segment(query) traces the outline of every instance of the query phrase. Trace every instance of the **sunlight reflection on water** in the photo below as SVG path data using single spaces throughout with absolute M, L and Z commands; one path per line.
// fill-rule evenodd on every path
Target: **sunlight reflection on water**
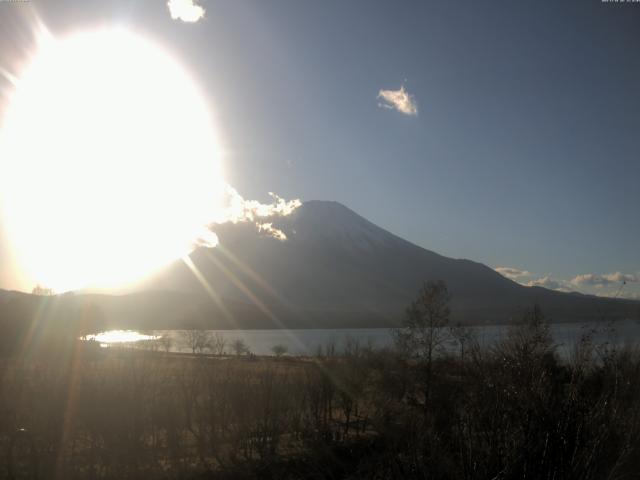
M 283 345 L 290 355 L 315 355 L 319 349 L 334 348 L 336 352 L 341 352 L 350 341 L 357 341 L 361 347 L 383 348 L 393 346 L 392 329 L 380 328 L 370 329 L 311 329 L 289 330 L 208 330 L 211 336 L 218 334 L 225 342 L 225 353 L 231 354 L 234 341 L 241 340 L 251 352 L 257 355 L 273 355 L 273 345 Z M 558 353 L 564 357 L 570 356 L 577 342 L 586 334 L 593 332 L 593 343 L 621 346 L 630 345 L 640 345 L 640 323 L 629 319 L 615 322 L 585 323 L 563 323 L 550 325 L 550 330 Z M 87 336 L 86 340 L 94 340 L 106 347 L 113 345 L 135 345 L 140 341 L 139 348 L 168 350 L 177 353 L 191 353 L 192 348 L 185 340 L 184 330 L 160 330 L 150 331 L 146 334 L 131 330 L 113 330 Z M 506 336 L 511 327 L 504 325 L 472 326 L 475 339 L 482 346 L 490 346 Z M 167 340 L 162 346 L 152 340 Z M 456 350 L 456 346 L 452 344 L 451 349 Z
M 91 340 L 99 342 L 106 345 L 122 343 L 130 343 L 148 340 L 154 340 L 160 337 L 153 335 L 148 335 L 142 334 L 136 331 L 128 330 L 110 330 L 112 331 L 100 332 L 101 333 L 86 336 L 86 340 Z

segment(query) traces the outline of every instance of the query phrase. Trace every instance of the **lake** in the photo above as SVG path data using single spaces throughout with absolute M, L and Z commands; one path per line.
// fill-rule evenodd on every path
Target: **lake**
M 253 354 L 260 355 L 272 355 L 272 346 L 283 345 L 291 355 L 315 355 L 320 347 L 324 349 L 328 346 L 333 346 L 337 352 L 341 352 L 348 341 L 356 341 L 362 346 L 371 346 L 375 348 L 390 346 L 393 342 L 392 329 L 374 328 L 370 329 L 311 329 L 289 330 L 210 330 L 212 335 L 217 334 L 224 336 L 229 353 L 231 343 L 238 339 L 242 340 Z M 598 343 L 609 343 L 617 345 L 634 344 L 640 343 L 640 322 L 629 320 L 624 321 L 595 323 L 564 323 L 551 325 L 551 332 L 561 354 L 567 355 L 576 343 L 588 332 L 594 331 L 594 341 Z M 86 337 L 99 342 L 105 347 L 119 345 L 136 346 L 146 348 L 150 340 L 159 339 L 163 337 L 170 339 L 170 350 L 174 352 L 192 352 L 184 340 L 183 332 L 179 330 L 162 330 L 139 332 L 134 331 L 114 330 Z M 489 345 L 507 334 L 510 327 L 502 325 L 470 327 L 481 345 Z

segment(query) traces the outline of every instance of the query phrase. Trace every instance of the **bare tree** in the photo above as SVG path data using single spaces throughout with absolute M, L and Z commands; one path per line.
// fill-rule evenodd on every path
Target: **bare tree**
M 426 282 L 419 292 L 417 299 L 413 301 L 407 310 L 405 319 L 401 328 L 395 331 L 396 344 L 401 351 L 409 355 L 424 358 L 427 362 L 431 362 L 436 351 L 441 348 L 447 339 L 447 332 L 445 328 L 449 324 L 450 310 L 449 306 L 450 296 L 444 282 Z
M 271 350 L 276 357 L 279 358 L 286 354 L 288 352 L 288 348 L 284 345 L 280 344 L 275 344 L 271 349 Z
M 241 355 L 250 353 L 249 349 L 243 339 L 237 339 L 232 342 L 231 346 L 236 356 L 241 356 Z
M 53 296 L 55 295 L 55 291 L 53 289 L 45 287 L 39 284 L 38 284 L 32 289 L 32 293 L 33 295 L 46 296 Z
M 449 324 L 450 314 L 449 302 L 450 297 L 446 284 L 442 281 L 425 283 L 419 292 L 417 299 L 413 301 L 407 310 L 403 326 L 395 331 L 396 345 L 403 354 L 419 359 L 419 364 L 425 368 L 424 387 L 425 407 L 429 402 L 433 372 L 434 356 L 444 348 L 446 342 L 449 338 L 449 333 L 446 328 Z
M 226 346 L 227 345 L 227 341 L 222 333 L 216 332 L 213 337 L 212 342 L 212 349 L 214 354 L 220 356 L 224 355 Z
M 190 330 L 186 330 L 182 331 L 182 339 L 185 346 L 191 350 L 193 354 L 202 354 L 207 350 L 211 350 L 212 346 L 212 337 L 209 331 L 201 329 L 194 329 Z
M 173 341 L 171 337 L 165 334 L 160 337 L 158 341 L 163 350 L 167 353 L 169 352 L 173 343 Z
M 476 336 L 474 331 L 471 327 L 462 325 L 459 323 L 454 325 L 449 328 L 449 332 L 451 336 L 454 343 L 459 347 L 460 355 L 460 360 L 464 361 L 466 352 L 476 341 Z

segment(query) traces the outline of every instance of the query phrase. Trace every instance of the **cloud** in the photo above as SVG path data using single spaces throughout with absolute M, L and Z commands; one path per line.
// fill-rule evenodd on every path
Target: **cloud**
M 606 298 L 614 298 L 630 300 L 640 300 L 640 293 L 636 292 L 623 292 L 619 291 L 601 292 L 596 293 L 596 296 Z
M 272 223 L 268 222 L 269 223 L 261 223 L 256 224 L 259 232 L 266 232 L 270 236 L 277 239 L 283 241 L 288 239 L 284 233 L 284 232 L 274 227 Z
M 268 192 L 274 201 L 267 204 L 254 200 L 245 200 L 232 186 L 227 186 L 226 197 L 226 206 L 222 210 L 219 216 L 213 223 L 213 228 L 217 224 L 246 222 L 254 224 L 258 231 L 272 237 L 283 241 L 287 239 L 285 233 L 273 226 L 273 222 L 265 221 L 266 220 L 287 216 L 294 212 L 303 203 L 298 199 L 287 201 L 272 192 Z
M 577 286 L 586 286 L 601 287 L 613 284 L 639 282 L 639 276 L 635 274 L 626 274 L 619 272 L 601 275 L 597 274 L 586 274 L 578 275 L 571 280 L 570 281 L 571 284 Z
M 581 274 L 583 275 L 578 275 L 569 281 L 571 284 L 577 286 L 599 286 L 608 285 L 610 282 L 601 275 L 591 274 Z
M 633 299 L 640 299 L 640 292 L 625 292 L 623 286 L 625 284 L 640 282 L 640 272 L 636 273 L 627 273 L 617 272 L 605 274 L 586 274 L 578 275 L 569 280 L 554 278 L 549 275 L 544 276 L 540 278 L 527 278 L 534 276 L 531 272 L 513 267 L 495 267 L 494 270 L 506 277 L 523 285 L 531 287 L 540 287 L 563 292 L 580 291 L 605 297 L 613 297 Z M 604 287 L 614 287 L 618 290 L 610 291 Z M 593 291 L 594 287 L 600 291 Z
M 274 201 L 268 204 L 264 204 L 254 200 L 245 200 L 232 186 L 227 186 L 227 205 L 222 214 L 222 220 L 217 223 L 230 222 L 235 223 L 245 221 L 255 221 L 260 218 L 266 218 L 276 216 L 287 216 L 303 204 L 299 199 L 287 201 L 272 192 L 268 192 Z
M 172 19 L 176 20 L 178 19 L 184 21 L 182 22 L 194 23 L 204 17 L 205 9 L 195 3 L 195 0 L 169 0 L 167 3 L 170 13 Z
M 602 276 L 607 280 L 613 283 L 632 283 L 640 281 L 640 277 L 636 274 L 626 274 L 619 272 L 608 274 Z
M 414 116 L 418 114 L 417 105 L 414 96 L 408 93 L 403 86 L 398 90 L 380 90 L 378 94 L 377 98 L 381 100 L 377 105 L 382 108 L 393 109 L 407 115 L 412 115 Z
M 566 286 L 566 282 L 562 280 L 554 279 L 548 276 L 546 276 L 541 278 L 529 281 L 526 285 L 531 287 L 534 286 L 541 287 L 554 290 L 560 290 L 564 291 L 567 290 Z
M 212 248 L 216 247 L 219 243 L 219 239 L 217 234 L 205 228 L 202 231 L 198 237 L 195 241 L 193 247 L 203 247 Z
M 499 273 L 508 278 L 512 280 L 516 280 L 522 277 L 529 277 L 533 275 L 531 272 L 512 267 L 496 267 L 494 270 Z

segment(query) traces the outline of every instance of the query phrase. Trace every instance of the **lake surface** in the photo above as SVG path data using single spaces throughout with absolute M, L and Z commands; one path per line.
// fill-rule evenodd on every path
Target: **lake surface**
M 226 341 L 226 351 L 231 353 L 231 344 L 238 339 L 242 340 L 252 353 L 259 355 L 272 355 L 272 346 L 283 345 L 291 355 L 315 355 L 319 349 L 334 348 L 337 353 L 343 351 L 348 342 L 357 342 L 361 347 L 368 346 L 378 348 L 393 345 L 392 329 L 374 328 L 372 329 L 311 329 L 289 330 L 210 330 L 211 335 L 220 334 Z M 595 323 L 567 323 L 551 325 L 551 332 L 561 354 L 568 355 L 576 343 L 589 332 L 593 332 L 593 340 L 597 343 L 608 343 L 620 346 L 628 344 L 640 344 L 640 323 L 632 320 Z M 140 332 L 119 330 L 99 333 L 91 337 L 105 346 L 126 345 L 152 349 L 152 344 L 163 337 L 169 340 L 170 351 L 190 353 L 191 349 L 185 340 L 183 331 L 175 330 L 161 330 Z M 470 327 L 481 345 L 489 345 L 505 336 L 511 327 L 503 325 Z
M 143 334 L 139 332 L 130 330 L 110 330 L 112 331 L 101 332 L 97 334 L 87 335 L 83 338 L 86 340 L 91 340 L 99 342 L 107 346 L 117 344 L 127 344 L 150 340 L 154 340 L 161 337 L 154 335 Z

